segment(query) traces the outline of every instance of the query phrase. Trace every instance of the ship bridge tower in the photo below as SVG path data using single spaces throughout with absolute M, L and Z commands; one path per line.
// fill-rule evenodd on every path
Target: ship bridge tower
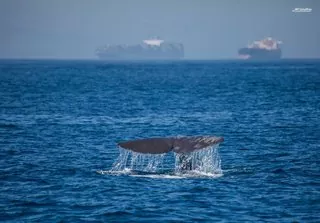
M 157 37 L 153 37 L 155 38 L 151 38 L 149 39 L 143 40 L 144 43 L 151 46 L 159 46 L 165 41 Z

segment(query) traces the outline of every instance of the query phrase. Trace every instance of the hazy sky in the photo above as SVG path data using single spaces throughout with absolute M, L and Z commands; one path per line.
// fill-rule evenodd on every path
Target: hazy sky
M 94 51 L 97 46 L 108 44 L 118 44 L 122 43 L 137 44 L 148 37 L 157 35 L 168 41 L 182 42 L 185 47 L 185 58 L 190 59 L 224 59 L 237 57 L 237 50 L 252 41 L 271 36 L 282 41 L 283 57 L 305 57 L 320 58 L 320 0 L 189 0 L 0 0 L 0 58 L 95 58 Z M 291 9 L 298 8 L 312 8 L 312 13 L 293 13 Z

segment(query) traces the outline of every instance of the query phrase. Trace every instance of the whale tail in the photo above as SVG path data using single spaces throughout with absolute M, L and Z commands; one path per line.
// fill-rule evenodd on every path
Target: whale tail
M 209 136 L 187 136 L 183 137 L 179 137 L 157 138 L 153 138 L 141 139 L 119 142 L 118 145 L 122 148 L 136 152 L 140 153 L 157 154 L 167 153 L 171 151 L 178 153 L 188 153 L 205 148 L 218 144 L 224 141 L 223 137 Z

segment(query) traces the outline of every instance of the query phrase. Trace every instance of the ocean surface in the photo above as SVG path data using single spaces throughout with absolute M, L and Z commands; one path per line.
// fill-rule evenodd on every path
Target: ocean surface
M 1 60 L 0 68 L 0 222 L 320 222 L 320 60 L 284 60 L 277 62 L 207 61 L 156 62 L 122 62 L 116 63 L 97 61 Z M 205 169 L 184 172 L 178 171 L 175 154 L 171 153 L 161 156 L 151 156 L 129 153 L 117 147 L 119 141 L 139 138 L 195 135 L 212 135 L 224 137 L 224 141 L 216 148 L 210 148 L 202 155 L 213 156 L 211 161 L 205 164 Z

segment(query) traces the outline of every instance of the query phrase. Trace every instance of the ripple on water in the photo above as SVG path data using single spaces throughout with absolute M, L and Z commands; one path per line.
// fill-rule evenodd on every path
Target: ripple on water
M 195 61 L 152 63 L 138 62 L 113 63 L 101 61 L 15 61 L 0 61 L 0 168 L 0 220 L 12 222 L 28 221 L 51 222 L 137 222 L 141 221 L 150 222 L 222 222 L 320 222 L 319 189 L 319 168 L 320 66 L 319 61 L 297 60 L 283 60 L 279 62 Z M 177 157 L 172 153 L 163 156 L 147 157 L 123 153 L 117 150 L 116 141 L 135 138 L 161 137 L 175 135 L 221 135 L 226 139 L 219 147 L 219 154 L 203 160 L 201 154 L 194 154 L 196 168 L 191 171 L 181 171 Z

